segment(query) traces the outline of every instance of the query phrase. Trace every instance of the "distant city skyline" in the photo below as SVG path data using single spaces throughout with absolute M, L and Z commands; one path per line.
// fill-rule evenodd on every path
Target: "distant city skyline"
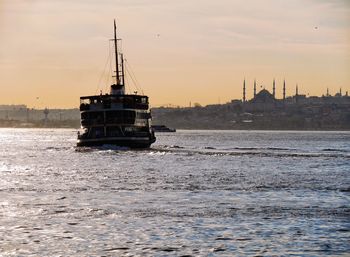
M 29 107 L 42 108 L 78 108 L 80 96 L 97 94 L 101 90 L 106 93 L 112 80 L 110 72 L 102 73 L 111 69 L 106 60 L 110 53 L 109 40 L 112 36 L 113 18 L 117 19 L 118 32 L 123 41 L 125 57 L 144 93 L 148 95 L 152 106 L 171 104 L 187 107 L 190 102 L 204 105 L 227 102 L 233 99 L 242 99 L 242 82 L 246 80 L 246 99 L 253 98 L 253 83 L 256 78 L 258 91 L 263 87 L 272 92 L 273 78 L 276 82 L 276 98 L 282 98 L 283 81 L 286 80 L 286 96 L 294 95 L 296 83 L 300 94 L 321 96 L 326 94 L 328 88 L 330 94 L 335 95 L 341 87 L 344 95 L 350 88 L 350 2 L 342 0 L 303 0 L 287 1 L 269 0 L 263 1 L 223 0 L 214 2 L 207 0 L 174 1 L 166 0 L 95 1 L 37 0 L 33 1 L 17 0 L 3 0 L 0 4 L 0 32 L 2 36 L 0 43 L 0 104 L 25 104 Z M 133 86 L 129 78 L 126 88 L 130 93 L 141 90 Z

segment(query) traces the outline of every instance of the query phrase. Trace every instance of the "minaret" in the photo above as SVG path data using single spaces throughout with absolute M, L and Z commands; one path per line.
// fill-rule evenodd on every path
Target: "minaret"
M 286 94 L 286 86 L 285 81 L 284 79 L 283 86 L 283 100 L 285 100 Z
M 340 86 L 340 90 L 339 93 L 341 97 L 342 95 L 342 88 Z
M 273 81 L 273 96 L 275 99 L 275 78 Z
M 246 91 L 245 80 L 244 78 L 243 87 L 243 102 L 246 102 Z
M 327 91 L 326 96 L 329 97 L 329 89 L 327 87 Z
M 256 79 L 254 79 L 254 99 L 256 96 Z
M 296 88 L 295 97 L 295 101 L 298 102 L 298 84 L 296 84 Z

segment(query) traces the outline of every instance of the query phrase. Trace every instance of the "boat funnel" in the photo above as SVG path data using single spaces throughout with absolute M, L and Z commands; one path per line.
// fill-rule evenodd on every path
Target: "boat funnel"
M 125 93 L 125 89 L 124 85 L 113 84 L 112 86 L 111 84 L 110 94 L 113 95 L 124 95 Z

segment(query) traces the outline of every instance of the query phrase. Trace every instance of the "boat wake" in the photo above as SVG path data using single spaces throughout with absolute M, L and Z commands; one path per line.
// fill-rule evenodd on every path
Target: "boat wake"
M 191 155 L 200 154 L 198 155 L 227 156 L 250 156 L 273 157 L 291 157 L 314 158 L 320 157 L 333 158 L 343 158 L 350 159 L 350 155 L 343 151 L 339 151 L 335 150 L 331 151 L 326 151 L 322 150 L 319 152 L 304 152 L 297 149 L 292 148 L 288 148 L 258 147 L 239 147 L 220 149 L 213 147 L 208 146 L 203 148 L 191 149 L 175 145 L 173 146 L 163 146 L 153 147 L 149 150 L 153 153 L 157 151 L 166 153 L 170 153 Z
M 193 155 L 218 156 L 249 156 L 272 157 L 277 157 L 284 158 L 282 157 L 299 158 L 317 158 L 321 157 L 330 158 L 341 158 L 350 159 L 350 155 L 349 152 L 341 149 L 321 149 L 316 152 L 309 152 L 294 148 L 266 147 L 245 147 L 219 148 L 208 146 L 200 148 L 192 148 L 176 145 L 160 145 L 145 149 L 132 149 L 132 148 L 106 144 L 106 145 L 90 147 L 76 147 L 74 151 L 83 153 L 86 152 L 104 151 L 121 153 L 130 151 L 137 152 L 141 152 L 153 155 L 157 155 L 174 154 L 190 156 Z

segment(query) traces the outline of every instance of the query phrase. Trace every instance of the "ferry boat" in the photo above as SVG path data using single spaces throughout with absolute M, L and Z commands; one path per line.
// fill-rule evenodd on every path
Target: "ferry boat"
M 156 141 L 155 135 L 151 125 L 151 114 L 149 108 L 149 101 L 148 96 L 135 94 L 125 94 L 125 79 L 123 54 L 118 52 L 118 42 L 116 30 L 116 23 L 114 19 L 114 33 L 115 63 L 115 83 L 110 86 L 110 93 L 88 96 L 84 96 L 80 97 L 81 128 L 84 130 L 81 134 L 78 132 L 77 146 L 90 146 L 113 145 L 134 148 L 147 148 Z

